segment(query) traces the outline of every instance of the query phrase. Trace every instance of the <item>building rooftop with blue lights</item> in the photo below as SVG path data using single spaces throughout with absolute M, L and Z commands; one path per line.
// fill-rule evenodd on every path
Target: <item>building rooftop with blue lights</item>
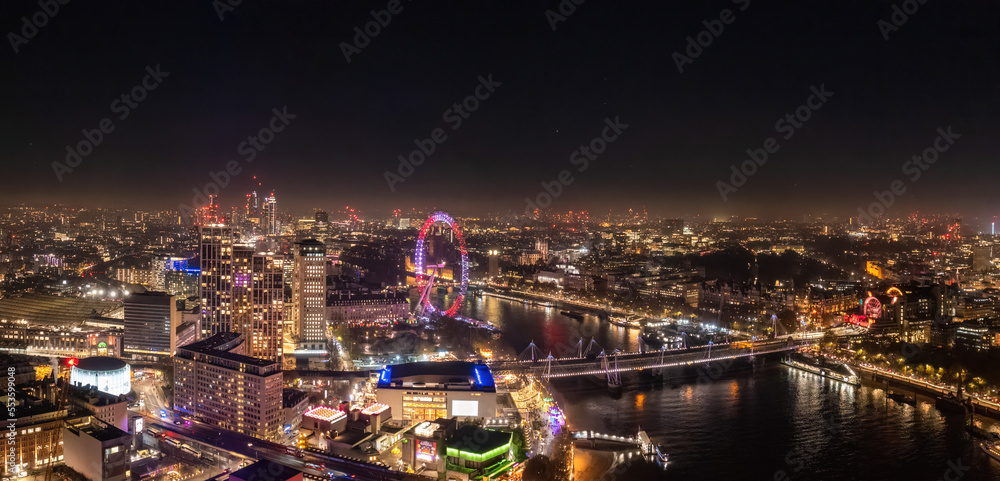
M 448 361 L 446 362 L 420 362 L 399 364 L 386 366 L 379 372 L 378 388 L 437 388 L 453 390 L 460 389 L 496 392 L 495 382 L 489 367 L 484 364 L 462 361 Z

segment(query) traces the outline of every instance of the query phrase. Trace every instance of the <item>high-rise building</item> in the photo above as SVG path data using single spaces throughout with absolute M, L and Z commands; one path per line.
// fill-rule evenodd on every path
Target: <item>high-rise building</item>
M 293 298 L 293 326 L 292 331 L 294 335 L 303 341 L 325 341 L 326 334 L 326 249 L 323 243 L 315 239 L 308 239 L 295 244 L 292 294 Z
M 165 291 L 170 294 L 176 296 L 181 299 L 197 296 L 199 295 L 199 281 L 200 269 L 183 269 L 185 270 L 170 271 L 165 274 Z
M 202 300 L 202 338 L 222 332 L 232 331 L 231 319 L 232 299 L 233 255 L 234 233 L 232 227 L 223 225 L 204 225 L 199 228 L 200 238 L 201 270 L 200 275 L 200 296 Z
M 124 300 L 124 329 L 123 338 L 125 355 L 131 355 L 132 359 L 157 360 L 174 355 L 176 346 L 175 328 L 180 325 L 181 313 L 176 306 L 176 298 L 164 292 L 133 293 Z
M 243 335 L 247 342 L 246 354 L 251 357 L 280 361 L 282 353 L 284 294 L 283 272 L 277 255 L 270 253 L 258 253 L 250 246 L 237 245 L 233 247 L 232 276 L 232 298 L 231 331 Z
M 488 257 L 488 263 L 487 282 L 494 282 L 498 279 L 499 275 L 499 250 L 495 249 L 491 249 L 487 251 Z
M 167 255 L 158 255 L 153 257 L 150 268 L 151 274 L 151 289 L 155 291 L 166 291 L 166 275 L 168 272 L 186 268 L 186 259 L 182 257 L 171 256 Z
M 992 245 L 984 244 L 973 246 L 972 263 L 973 272 L 984 272 L 989 271 L 992 266 Z
M 220 333 L 202 341 L 179 347 L 174 361 L 175 371 L 174 406 L 176 410 L 192 415 L 209 424 L 277 443 L 282 435 L 283 401 L 283 377 L 280 362 L 245 356 L 246 341 L 236 333 Z
M 256 253 L 252 247 L 234 244 L 232 227 L 215 225 L 201 227 L 201 259 L 202 338 L 225 332 L 235 332 L 244 336 L 247 342 L 247 355 L 272 360 L 280 360 L 282 351 L 282 330 L 284 298 L 282 272 L 277 256 L 271 253 Z
M 271 196 L 265 197 L 262 212 L 263 235 L 277 235 L 278 233 L 276 198 L 272 192 Z

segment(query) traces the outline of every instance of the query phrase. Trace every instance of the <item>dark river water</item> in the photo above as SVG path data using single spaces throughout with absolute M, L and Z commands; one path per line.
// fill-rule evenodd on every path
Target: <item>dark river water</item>
M 577 479 L 632 480 L 637 479 L 722 480 L 977 480 L 1000 479 L 1000 465 L 979 449 L 979 440 L 966 435 L 963 416 L 943 415 L 934 407 L 932 399 L 920 397 L 915 407 L 887 400 L 881 387 L 869 385 L 854 387 L 788 368 L 772 360 L 752 369 L 746 364 L 722 373 L 698 376 L 696 371 L 672 372 L 662 384 L 634 375 L 626 377 L 623 392 L 613 395 L 595 377 L 557 380 L 553 384 L 572 430 L 590 430 L 617 435 L 634 435 L 641 429 L 670 453 L 670 462 L 666 470 L 635 457 L 609 472 L 603 466 Z M 545 353 L 569 346 L 574 350 L 577 338 L 591 336 L 606 349 L 638 350 L 637 332 L 601 323 L 591 315 L 581 322 L 559 315 L 560 308 L 543 308 L 491 297 L 469 298 L 462 314 L 496 323 L 504 330 L 503 338 L 519 353 L 533 340 Z

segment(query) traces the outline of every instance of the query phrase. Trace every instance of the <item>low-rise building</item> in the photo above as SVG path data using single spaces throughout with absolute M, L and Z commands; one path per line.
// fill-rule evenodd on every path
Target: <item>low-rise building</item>
M 62 429 L 66 465 L 78 472 L 91 481 L 124 481 L 130 478 L 130 454 L 131 436 L 127 432 L 105 423 L 94 417 L 88 417 L 72 422 L 67 422 Z
M 991 343 L 991 338 L 989 334 L 989 328 L 978 323 L 974 322 L 965 322 L 958 325 L 955 335 L 955 346 L 975 350 L 989 350 Z
M 486 481 L 497 479 L 507 471 L 513 465 L 513 435 L 509 432 L 505 432 L 481 428 L 476 426 L 467 425 L 458 429 L 446 446 L 448 478 L 464 481 L 479 479 Z
M 282 396 L 283 416 L 284 422 L 282 430 L 285 437 L 286 444 L 296 441 L 303 421 L 303 415 L 306 411 L 308 407 L 309 398 L 307 393 L 296 389 L 284 388 L 282 392 Z
M 495 417 L 497 412 L 497 396 L 495 383 L 489 367 L 483 364 L 460 361 L 443 362 L 421 362 L 391 365 L 380 371 L 377 386 L 377 396 L 379 403 L 386 404 L 404 420 L 420 421 L 456 417 L 462 419 Z
M 339 294 L 327 298 L 327 319 L 333 324 L 345 323 L 350 326 L 355 327 L 386 325 L 405 319 L 409 316 L 410 304 L 409 300 L 405 293 L 387 293 L 376 294 Z
M 127 400 L 124 395 L 113 395 L 100 391 L 95 388 L 86 388 L 75 386 L 67 386 L 70 390 L 67 397 L 68 402 L 90 413 L 102 421 L 124 431 L 128 431 L 128 423 Z

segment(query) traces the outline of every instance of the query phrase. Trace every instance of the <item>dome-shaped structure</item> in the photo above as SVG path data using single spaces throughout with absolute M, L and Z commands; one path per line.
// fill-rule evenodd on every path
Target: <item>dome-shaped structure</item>
M 77 386 L 91 386 L 100 391 L 115 395 L 127 394 L 131 390 L 130 379 L 130 366 L 120 359 L 100 356 L 90 357 L 91 358 L 80 359 L 77 365 L 73 367 L 70 377 L 70 384 Z

